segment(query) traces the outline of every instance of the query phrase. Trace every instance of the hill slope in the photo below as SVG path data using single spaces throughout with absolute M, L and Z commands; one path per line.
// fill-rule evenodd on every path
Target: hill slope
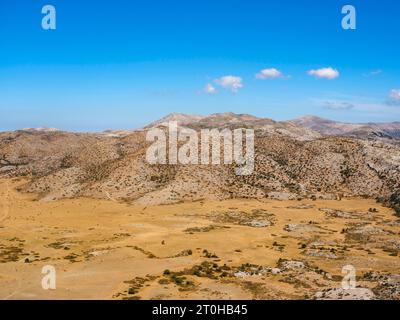
M 32 179 L 20 190 L 39 194 L 42 200 L 51 200 L 81 196 L 156 204 L 206 199 L 255 198 L 289 198 L 308 197 L 335 198 L 345 196 L 362 196 L 382 199 L 396 206 L 400 199 L 400 144 L 384 139 L 367 137 L 327 136 L 316 131 L 324 131 L 319 127 L 305 128 L 297 122 L 277 122 L 270 119 L 260 119 L 252 116 L 227 113 L 201 117 L 172 117 L 173 121 L 183 119 L 186 125 L 197 130 L 208 127 L 221 128 L 253 127 L 256 131 L 255 146 L 255 169 L 251 176 L 236 176 L 235 165 L 150 165 L 145 158 L 148 143 L 145 138 L 147 130 L 154 126 L 160 126 L 165 119 L 143 129 L 122 136 L 114 135 L 74 133 L 60 131 L 26 130 L 0 133 L 0 176 L 28 176 Z

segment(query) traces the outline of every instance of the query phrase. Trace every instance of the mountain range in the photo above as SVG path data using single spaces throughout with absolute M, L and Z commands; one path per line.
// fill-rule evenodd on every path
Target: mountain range
M 305 116 L 291 121 L 289 122 L 314 130 L 325 135 L 344 135 L 358 137 L 385 137 L 390 139 L 393 138 L 400 138 L 400 122 L 382 123 L 370 123 L 358 124 L 339 122 L 321 118 L 314 116 Z
M 40 201 L 51 201 L 64 198 L 87 197 L 150 204 L 162 204 L 209 199 L 252 198 L 263 199 L 267 198 L 288 199 L 310 198 L 339 199 L 343 197 L 365 197 L 374 198 L 400 211 L 400 122 L 358 124 L 342 123 L 311 116 L 307 116 L 289 121 L 276 121 L 245 114 L 221 113 L 204 116 L 173 113 L 138 130 L 107 131 L 99 133 L 77 133 L 44 128 L 20 130 L 0 133 L 0 177 L 26 177 L 26 183 L 19 191 L 37 193 Z M 144 157 L 149 144 L 146 140 L 146 132 L 153 127 L 160 127 L 168 121 L 177 121 L 179 125 L 198 130 L 205 128 L 253 128 L 255 132 L 255 170 L 251 176 L 236 176 L 235 165 L 196 165 L 195 171 L 192 165 L 150 165 Z

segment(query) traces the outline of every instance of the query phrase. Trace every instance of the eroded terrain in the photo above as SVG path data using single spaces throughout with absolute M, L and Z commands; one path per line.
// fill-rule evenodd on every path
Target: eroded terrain
M 25 182 L 22 178 L 0 180 L 0 298 L 7 299 L 312 299 L 400 299 L 400 220 L 391 209 L 382 206 L 372 199 L 346 198 L 339 200 L 245 200 L 203 201 L 155 206 L 146 206 L 107 200 L 80 198 L 44 202 L 37 195 L 20 193 L 14 190 Z M 347 291 L 341 290 L 342 268 L 347 265 L 353 265 L 357 273 L 357 289 Z M 42 290 L 42 267 L 46 265 L 53 265 L 57 272 L 57 288 L 53 290 Z

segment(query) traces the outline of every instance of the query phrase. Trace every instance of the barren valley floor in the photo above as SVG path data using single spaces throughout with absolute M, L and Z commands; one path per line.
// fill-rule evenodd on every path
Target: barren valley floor
M 264 200 L 249 200 L 203 201 L 148 207 L 125 203 L 84 198 L 61 200 L 51 202 L 37 201 L 35 195 L 19 193 L 14 189 L 25 180 L 0 180 L 0 298 L 5 299 L 280 299 L 355 298 L 400 299 L 400 237 L 400 221 L 391 209 L 379 205 L 373 199 L 311 200 L 292 201 Z M 357 273 L 357 289 L 347 292 L 341 290 L 342 268 L 347 265 L 353 265 Z M 44 290 L 41 285 L 42 269 L 46 265 L 54 265 L 57 273 L 56 290 Z

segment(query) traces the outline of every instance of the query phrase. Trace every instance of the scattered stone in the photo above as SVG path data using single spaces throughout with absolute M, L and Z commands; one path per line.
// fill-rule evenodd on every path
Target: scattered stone
M 387 300 L 400 300 L 400 275 L 398 274 L 391 275 L 381 274 L 373 272 L 369 272 L 364 275 L 363 279 L 370 281 L 377 281 L 378 285 L 372 289 L 378 299 Z
M 304 255 L 312 257 L 318 257 L 332 259 L 338 259 L 339 257 L 335 254 L 329 251 L 319 250 L 305 250 L 303 253 Z
M 294 231 L 299 232 L 312 232 L 321 231 L 320 228 L 314 225 L 310 224 L 302 224 L 290 223 L 292 224 L 287 224 L 284 228 L 285 231 L 292 232 Z
M 272 274 L 275 275 L 279 274 L 283 271 L 279 268 L 272 268 L 271 271 Z
M 108 250 L 99 250 L 101 251 L 97 251 L 89 252 L 89 255 L 94 256 L 94 257 L 101 256 L 108 253 L 110 251 Z
M 267 227 L 273 225 L 275 220 L 275 216 L 273 214 L 269 213 L 262 209 L 254 209 L 250 212 L 237 211 L 217 212 L 212 212 L 209 217 L 211 220 L 222 223 L 231 223 L 246 226 L 257 228 Z
M 289 206 L 286 208 L 291 209 L 310 209 L 315 207 L 315 205 L 309 204 L 301 204 L 299 205 L 293 206 Z
M 288 261 L 283 261 L 280 263 L 280 267 L 285 270 L 302 269 L 306 268 L 306 266 L 304 262 L 300 261 L 290 260 L 286 260 Z
M 370 289 L 366 288 L 360 288 L 348 289 L 346 290 L 342 288 L 332 288 L 334 289 L 329 289 L 322 291 L 320 291 L 315 294 L 315 298 L 319 300 L 371 300 L 375 299 L 375 295 Z
M 369 217 L 371 215 L 367 213 L 356 212 L 352 212 L 344 211 L 334 209 L 324 208 L 319 209 L 319 210 L 325 213 L 327 217 L 337 218 L 354 219 L 358 219 L 362 218 L 365 219 Z
M 271 226 L 271 222 L 267 220 L 260 221 L 256 220 L 252 220 L 243 224 L 256 228 L 261 228 Z

